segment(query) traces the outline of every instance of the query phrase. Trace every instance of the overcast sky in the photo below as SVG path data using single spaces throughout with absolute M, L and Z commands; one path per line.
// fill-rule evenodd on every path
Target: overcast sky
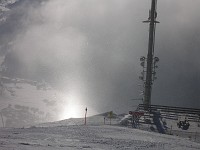
M 11 54 L 8 64 L 11 68 L 8 75 L 34 79 L 40 81 L 45 80 L 49 82 L 58 89 L 66 93 L 70 93 L 76 95 L 81 103 L 89 105 L 99 112 L 111 110 L 122 112 L 130 110 L 132 106 L 138 105 L 139 101 L 132 101 L 130 99 L 141 98 L 140 91 L 143 89 L 138 85 L 143 83 L 139 79 L 141 69 L 139 58 L 147 55 L 148 39 L 148 24 L 143 24 L 142 21 L 147 20 L 150 7 L 150 0 L 54 0 L 19 0 L 11 9 L 7 14 L 7 20 L 0 24 L 1 55 Z M 154 83 L 152 92 L 152 103 L 156 104 L 191 107 L 200 107 L 200 58 L 199 60 L 200 52 L 200 14 L 199 10 L 200 0 L 192 0 L 192 2 L 187 0 L 158 0 L 158 6 L 157 10 L 158 14 L 157 20 L 161 22 L 157 26 L 156 31 L 155 56 L 160 57 L 159 67 L 157 71 L 157 75 L 158 79 Z

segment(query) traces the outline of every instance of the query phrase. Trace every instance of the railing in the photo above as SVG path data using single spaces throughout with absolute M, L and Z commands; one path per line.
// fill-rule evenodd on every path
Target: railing
M 137 109 L 137 111 L 144 111 L 148 110 L 148 111 L 150 114 L 155 111 L 159 111 L 161 115 L 161 117 L 174 120 L 178 120 L 178 118 L 183 117 L 184 117 L 189 121 L 196 122 L 200 122 L 200 109 L 191 108 L 181 107 L 164 106 L 162 105 L 147 105 L 149 106 L 142 104 L 140 104 Z

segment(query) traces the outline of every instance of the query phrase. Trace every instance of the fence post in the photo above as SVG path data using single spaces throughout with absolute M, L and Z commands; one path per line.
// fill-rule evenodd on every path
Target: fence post
M 196 139 L 194 139 L 196 143 L 197 134 L 197 130 L 195 133 L 195 137 L 194 138 Z
M 0 112 L 1 116 L 3 127 L 4 129 L 4 122 L 3 118 L 2 113 L 1 114 Z
M 84 123 L 86 126 L 86 118 L 87 112 L 87 108 L 86 106 L 85 113 L 85 123 Z
M 172 124 L 170 130 L 170 136 L 172 133 Z

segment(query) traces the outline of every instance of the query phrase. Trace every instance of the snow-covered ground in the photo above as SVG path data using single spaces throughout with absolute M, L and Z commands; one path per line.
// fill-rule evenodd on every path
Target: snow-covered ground
M 10 9 L 9 10 L 8 6 L 13 4 L 17 2 L 19 0 L 1 0 L 0 3 L 0 22 L 6 21 L 7 17 L 6 11 L 7 13 Z M 1 57 L 0 60 L 1 62 Z
M 64 103 L 62 100 L 61 95 L 59 92 L 53 89 L 48 85 L 45 83 L 22 79 L 13 79 L 6 77 L 1 77 L 1 81 L 3 82 L 3 86 L 4 90 L 3 91 L 1 95 L 0 93 L 0 113 L 1 113 L 4 120 L 4 125 L 7 127 L 21 127 L 40 122 L 43 122 L 59 120 L 59 112 L 57 109 L 58 106 L 62 111 L 62 106 L 59 106 Z M 0 127 L 3 127 L 2 121 L 0 121 Z
M 73 118 L 56 122 L 46 123 L 41 124 L 27 128 L 0 128 L 0 150 L 52 150 L 73 150 L 78 149 L 113 150 L 117 149 L 122 150 L 128 149 L 133 150 L 162 150 L 196 150 L 200 149 L 200 143 L 193 142 L 187 138 L 182 138 L 177 136 L 167 135 L 136 129 L 124 127 L 116 126 L 119 122 L 119 118 L 112 119 L 110 124 L 110 120 L 107 118 L 104 125 L 104 115 L 98 115 L 87 118 L 87 125 L 84 125 L 84 118 L 73 119 Z
M 79 125 L 66 125 L 50 127 L 41 127 L 19 128 L 0 128 L 0 149 L 3 150 L 51 150 L 63 150 L 86 149 L 105 150 L 118 149 L 125 150 L 123 149 L 140 150 L 147 150 L 145 149 L 154 150 L 196 150 L 200 149 L 200 144 L 190 141 L 186 139 L 174 136 L 166 135 L 135 129 L 109 125 Z M 72 120 L 67 120 L 70 122 Z

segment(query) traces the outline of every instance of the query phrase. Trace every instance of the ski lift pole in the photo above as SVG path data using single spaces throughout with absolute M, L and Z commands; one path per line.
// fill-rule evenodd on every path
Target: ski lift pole
M 87 112 L 87 108 L 86 106 L 85 113 L 85 126 L 86 124 L 86 120 Z

